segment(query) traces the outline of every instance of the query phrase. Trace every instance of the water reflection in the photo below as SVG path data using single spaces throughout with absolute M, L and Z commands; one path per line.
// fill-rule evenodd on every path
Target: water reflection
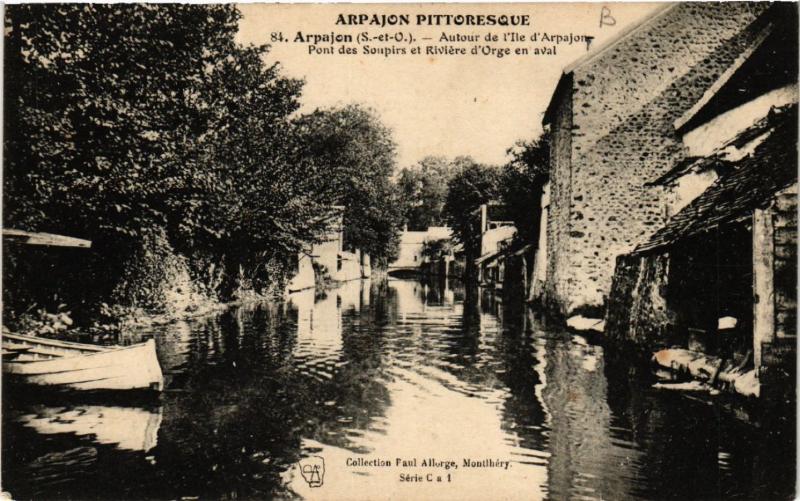
M 113 445 L 124 450 L 147 452 L 157 444 L 157 434 L 162 417 L 160 408 L 154 411 L 145 408 L 84 405 L 57 407 L 49 407 L 41 405 L 34 405 L 15 418 L 16 422 L 33 429 L 38 433 L 43 435 L 64 434 L 73 434 L 80 437 L 90 437 L 94 443 Z
M 491 496 L 506 499 L 574 498 L 595 499 L 655 498 L 790 497 L 794 470 L 794 434 L 777 427 L 768 434 L 703 403 L 651 390 L 626 363 L 610 363 L 602 348 L 543 324 L 530 310 L 452 283 L 391 280 L 352 281 L 324 293 L 305 291 L 291 295 L 286 303 L 243 308 L 215 317 L 138 332 L 135 336 L 154 335 L 168 382 L 161 400 L 147 405 L 110 405 L 99 402 L 53 404 L 5 397 L 3 421 L 3 483 L 15 498 L 174 498 L 195 496 L 216 498 L 327 497 L 334 487 L 358 499 L 446 497 L 464 499 L 486 498 L 485 485 L 491 485 Z M 455 460 L 458 469 L 347 467 L 347 461 L 357 459 Z M 325 458 L 324 486 L 311 488 L 298 469 L 298 461 L 316 456 Z M 398 481 L 400 473 L 450 475 L 448 485 Z M 509 461 L 510 468 L 463 468 L 463 459 Z

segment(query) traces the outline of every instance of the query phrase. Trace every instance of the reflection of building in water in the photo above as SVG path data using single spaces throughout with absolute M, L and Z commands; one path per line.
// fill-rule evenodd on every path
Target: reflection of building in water
M 315 297 L 315 290 L 308 290 L 290 295 L 290 304 L 297 309 L 297 333 L 295 349 L 295 355 L 301 357 L 310 355 L 315 358 L 321 355 L 339 354 L 342 344 L 342 325 L 340 311 L 340 298 L 336 290 L 327 291 L 323 296 Z
M 416 317 L 424 314 L 426 318 L 433 319 L 450 317 L 453 313 L 455 294 L 448 281 L 441 280 L 430 282 L 425 282 L 414 280 L 402 280 L 388 279 L 388 285 L 395 295 L 395 305 L 397 313 L 403 319 Z
M 347 311 L 351 309 L 359 310 L 361 301 L 362 291 L 365 285 L 362 280 L 354 280 L 352 281 L 346 282 L 336 289 L 336 294 L 338 294 L 342 311 Z
M 418 281 L 414 280 L 397 280 L 389 279 L 388 284 L 390 288 L 394 290 L 396 297 L 395 305 L 397 309 L 398 314 L 403 315 L 424 313 L 425 309 L 425 304 L 424 299 L 426 295 L 425 285 Z
M 363 311 L 370 305 L 371 292 L 372 288 L 372 280 L 368 278 L 361 281 L 360 298 L 360 310 Z
M 448 305 L 453 305 L 455 302 L 455 292 L 450 286 L 449 280 L 446 277 L 445 280 L 442 285 L 443 285 L 443 295 L 442 293 L 443 304 Z
M 603 367 L 602 348 L 579 342 L 583 339 L 576 336 L 570 341 L 568 337 L 560 339 L 549 339 L 543 344 L 547 359 L 541 391 L 541 395 L 549 420 L 549 493 L 555 498 L 628 499 L 630 486 L 625 478 L 633 478 L 640 453 L 613 440 L 609 431 L 611 427 L 611 413 L 607 403 L 608 389 Z M 608 468 L 631 471 L 615 475 L 607 475 Z
M 114 445 L 121 449 L 146 452 L 155 447 L 159 428 L 162 420 L 161 407 L 156 411 L 134 407 L 83 405 L 71 407 L 50 407 L 39 405 L 32 407 L 32 412 L 21 415 L 16 421 L 46 435 L 68 433 L 81 437 L 92 436 L 95 443 Z
M 295 357 L 321 359 L 327 360 L 333 357 L 338 358 L 342 349 L 342 335 L 343 329 L 342 316 L 343 312 L 352 311 L 360 311 L 365 302 L 369 304 L 369 294 L 370 284 L 369 280 L 354 280 L 340 284 L 337 288 L 327 290 L 322 296 L 317 296 L 314 290 L 307 290 L 294 293 L 289 296 L 290 307 L 297 310 L 297 341 L 295 347 Z

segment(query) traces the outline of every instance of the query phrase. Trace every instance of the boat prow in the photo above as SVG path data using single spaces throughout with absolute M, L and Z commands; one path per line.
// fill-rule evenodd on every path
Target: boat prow
M 2 346 L 3 361 L 2 365 L 3 373 L 17 381 L 40 386 L 78 390 L 163 390 L 163 375 L 157 358 L 154 340 L 129 346 L 116 346 L 108 347 L 54 340 L 18 334 L 3 334 Z

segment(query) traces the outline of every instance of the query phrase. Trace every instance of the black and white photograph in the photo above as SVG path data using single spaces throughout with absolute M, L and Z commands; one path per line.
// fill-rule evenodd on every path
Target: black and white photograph
M 4 5 L 2 120 L 2 337 L 0 500 L 791 500 L 797 497 L 797 428 L 798 2 L 635 3 L 12 3 Z

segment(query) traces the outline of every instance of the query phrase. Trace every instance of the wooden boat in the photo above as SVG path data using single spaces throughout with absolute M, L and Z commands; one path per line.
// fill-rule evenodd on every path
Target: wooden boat
M 54 340 L 25 335 L 4 333 L 2 337 L 2 371 L 12 380 L 42 386 L 79 390 L 152 390 L 161 391 L 163 387 L 163 377 L 156 353 L 154 340 L 134 345 L 108 347 Z

